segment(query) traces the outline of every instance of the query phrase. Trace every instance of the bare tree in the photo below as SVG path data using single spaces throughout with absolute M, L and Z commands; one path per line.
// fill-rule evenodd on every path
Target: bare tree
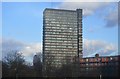
M 8 75 L 6 76 L 18 77 L 19 74 L 21 70 L 25 64 L 25 60 L 23 55 L 21 54 L 23 53 L 18 53 L 18 51 L 12 51 L 8 53 L 3 59 L 3 66 L 4 64 L 3 69 L 4 70 L 6 69 L 4 67 L 8 68 Z M 4 74 L 2 75 L 5 76 Z M 4 71 L 2 72 L 4 73 Z

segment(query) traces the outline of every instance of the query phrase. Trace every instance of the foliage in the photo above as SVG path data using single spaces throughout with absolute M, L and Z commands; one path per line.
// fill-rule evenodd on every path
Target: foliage
M 10 52 L 3 58 L 2 65 L 2 77 L 34 77 L 36 76 L 32 73 L 34 73 L 34 69 L 33 66 L 28 65 L 24 58 L 24 56 L 22 55 L 23 54 L 16 51 L 12 51 Z
M 99 77 L 100 73 L 102 76 L 102 77 L 107 76 L 117 76 L 118 74 L 117 70 L 119 69 L 115 66 L 117 65 L 106 64 L 105 66 L 92 67 L 92 68 L 85 66 L 84 68 L 83 65 L 87 65 L 85 63 L 82 65 L 81 65 L 79 61 L 76 61 L 72 62 L 66 61 L 67 63 L 62 65 L 61 67 L 57 68 L 58 67 L 53 67 L 51 62 L 47 63 L 46 64 L 46 68 L 43 62 L 43 65 L 41 61 L 40 61 L 36 63 L 33 63 L 33 66 L 32 66 L 28 63 L 25 61 L 23 54 L 22 56 L 22 53 L 18 53 L 17 51 L 11 51 L 13 52 L 9 52 L 3 59 L 2 64 L 2 76 L 5 77 L 86 77 L 86 75 L 89 77 Z M 52 60 L 54 60 L 54 56 L 53 58 L 52 56 L 53 59 L 49 59 Z M 112 62 L 111 62 L 111 63 L 115 64 Z M 110 72 L 112 73 L 109 73 Z

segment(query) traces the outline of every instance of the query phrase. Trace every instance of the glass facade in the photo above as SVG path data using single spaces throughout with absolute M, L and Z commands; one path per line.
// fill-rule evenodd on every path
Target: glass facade
M 43 60 L 44 64 L 49 64 L 53 66 L 60 66 L 60 65 L 68 63 L 72 58 L 76 56 L 81 57 L 82 57 L 82 9 L 73 10 L 69 10 L 53 9 L 48 9 L 48 8 L 44 10 L 43 15 Z

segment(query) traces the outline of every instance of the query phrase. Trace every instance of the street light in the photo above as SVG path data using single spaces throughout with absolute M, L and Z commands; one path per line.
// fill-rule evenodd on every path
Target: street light
M 17 64 L 15 69 L 16 71 L 16 79 L 18 79 L 18 62 L 19 64 L 18 59 L 18 53 L 16 53 L 17 60 L 16 63 Z
M 100 79 L 102 78 L 102 75 L 100 73 Z

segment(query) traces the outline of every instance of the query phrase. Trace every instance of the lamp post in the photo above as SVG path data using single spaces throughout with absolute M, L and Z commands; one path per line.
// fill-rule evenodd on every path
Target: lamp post
M 100 79 L 102 79 L 101 67 L 101 58 L 99 62 L 100 64 L 100 68 L 99 66 L 100 70 Z
M 97 65 L 99 62 L 99 68 L 98 73 L 100 73 L 99 77 L 101 78 L 99 79 L 102 79 L 101 68 L 101 57 L 100 59 L 99 54 L 96 54 L 95 56 L 97 59 Z
M 102 78 L 102 75 L 100 73 L 100 79 Z
M 18 59 L 18 53 L 16 57 L 17 57 L 16 65 L 17 63 L 16 68 L 16 79 L 18 79 L 18 62 L 19 64 Z

